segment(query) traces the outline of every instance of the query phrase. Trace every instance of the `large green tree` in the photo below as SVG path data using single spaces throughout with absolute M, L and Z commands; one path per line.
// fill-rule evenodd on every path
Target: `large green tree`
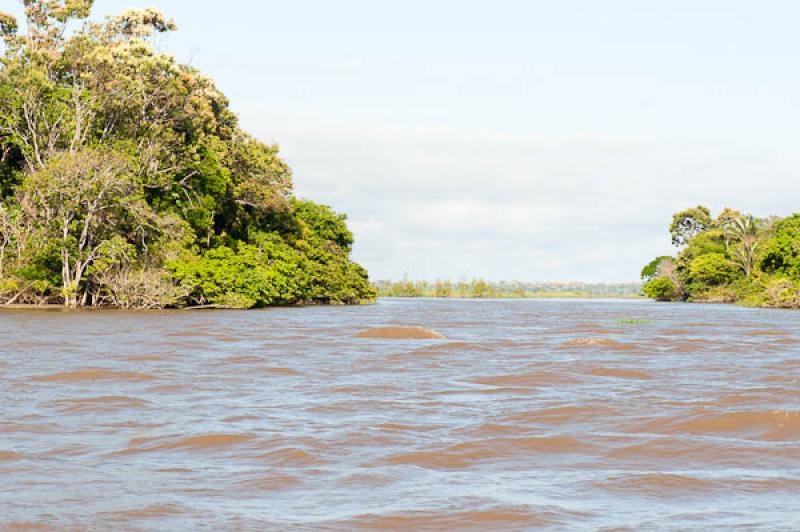
M 0 35 L 6 45 L 0 63 L 0 281 L 14 290 L 0 291 L 0 300 L 16 300 L 36 283 L 37 294 L 71 306 L 107 304 L 118 306 L 169 306 L 215 301 L 237 306 L 306 302 L 355 302 L 375 297 L 364 270 L 349 259 L 353 239 L 342 218 L 325 207 L 293 199 L 291 168 L 280 158 L 277 146 L 264 144 L 241 130 L 227 100 L 210 79 L 153 47 L 154 36 L 177 29 L 173 21 L 154 9 L 130 10 L 100 22 L 88 22 L 93 0 L 23 0 L 25 23 L 0 13 Z M 255 291 L 244 288 L 246 278 L 262 287 Z M 232 271 L 239 277 L 235 283 L 227 280 Z

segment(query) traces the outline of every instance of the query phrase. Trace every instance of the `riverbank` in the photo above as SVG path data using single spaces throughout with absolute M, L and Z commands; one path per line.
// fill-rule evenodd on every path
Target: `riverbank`
M 322 306 L 358 306 L 373 305 L 377 303 L 377 299 L 365 300 L 351 303 L 333 302 L 322 303 L 320 302 L 303 302 L 281 305 L 270 305 L 261 307 L 245 308 L 215 304 L 198 305 L 182 307 L 176 307 L 128 308 L 113 306 L 91 306 L 69 307 L 62 304 L 44 303 L 46 304 L 0 304 L 0 311 L 5 310 L 64 310 L 68 311 L 85 310 L 99 310 L 150 311 L 192 311 L 215 310 L 255 310 L 267 308 L 315 307 Z
M 62 309 L 66 308 L 62 305 L 48 304 L 41 305 L 33 304 L 13 304 L 9 305 L 0 305 L 0 310 L 51 310 Z

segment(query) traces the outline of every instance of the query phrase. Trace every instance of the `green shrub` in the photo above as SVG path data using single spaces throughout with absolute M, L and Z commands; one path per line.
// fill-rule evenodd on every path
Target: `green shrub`
M 0 279 L 0 296 L 4 296 L 12 294 L 19 290 L 19 281 L 15 279 L 9 278 L 4 279 Z
M 765 244 L 760 256 L 759 266 L 765 272 L 782 274 L 793 279 L 800 279 L 800 214 L 795 214 L 778 223 L 775 229 L 775 233 Z
M 689 279 L 691 284 L 699 285 L 717 286 L 731 282 L 736 277 L 737 271 L 737 266 L 724 255 L 721 253 L 713 252 L 698 256 L 689 263 Z
M 694 285 L 688 297 L 688 301 L 693 302 L 718 303 L 735 303 L 738 299 L 738 295 L 731 285 L 714 286 Z
M 241 308 L 291 303 L 299 300 L 299 290 L 296 266 L 296 256 L 284 249 L 266 249 L 247 244 L 240 244 L 236 250 L 223 246 L 209 250 L 203 256 L 168 263 L 174 278 L 188 295 L 186 303 L 213 304 L 230 307 Z
M 677 288 L 673 282 L 667 278 L 662 277 L 651 280 L 643 286 L 643 292 L 646 296 L 659 301 L 673 301 L 678 298 L 679 292 Z
M 783 277 L 768 281 L 765 288 L 763 301 L 765 306 L 780 308 L 800 308 L 800 283 L 790 279 Z

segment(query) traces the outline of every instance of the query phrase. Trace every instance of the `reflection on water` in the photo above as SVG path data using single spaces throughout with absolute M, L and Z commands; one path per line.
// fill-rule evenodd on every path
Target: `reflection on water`
M 491 529 L 632 527 L 723 528 L 730 526 L 796 528 L 800 472 L 800 313 L 723 307 L 599 301 L 458 301 L 392 300 L 371 307 L 282 309 L 248 312 L 166 312 L 160 313 L 16 311 L 0 312 L 0 528 L 247 529 Z M 446 338 L 408 338 L 407 327 L 425 327 Z M 373 329 L 404 334 L 361 334 Z

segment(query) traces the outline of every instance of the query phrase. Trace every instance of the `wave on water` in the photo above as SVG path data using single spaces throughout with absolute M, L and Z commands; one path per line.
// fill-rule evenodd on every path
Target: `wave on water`
M 640 347 L 634 344 L 620 342 L 612 339 L 599 337 L 588 337 L 584 338 L 580 338 L 563 342 L 561 345 L 564 348 L 597 348 L 618 351 L 629 351 L 638 349 Z
M 279 472 L 274 472 L 276 473 L 261 475 L 257 477 L 239 481 L 236 484 L 244 494 L 254 492 L 272 492 L 297 486 L 303 482 L 299 477 Z
M 151 381 L 157 379 L 153 376 L 148 374 L 128 371 L 120 371 L 98 368 L 91 368 L 81 370 L 51 374 L 33 377 L 31 380 L 39 382 L 70 383 L 102 381 L 121 381 L 138 382 Z
M 375 339 L 393 339 L 400 340 L 423 339 L 436 339 L 440 340 L 446 338 L 441 334 L 431 330 L 420 327 L 380 327 L 359 332 L 355 336 L 356 338 Z
M 589 370 L 589 375 L 604 377 L 610 377 L 624 379 L 632 379 L 649 380 L 655 378 L 650 373 L 643 371 L 630 369 L 616 368 L 594 368 Z
M 137 409 L 148 408 L 154 406 L 150 402 L 143 400 L 125 396 L 103 396 L 101 397 L 79 398 L 58 400 L 51 403 L 54 407 L 68 413 L 100 413 L 109 412 L 126 409 Z
M 705 434 L 737 436 L 746 439 L 751 438 L 782 441 L 793 440 L 800 440 L 800 411 L 772 410 L 770 411 L 743 411 L 718 413 L 706 411 L 696 414 L 685 420 L 673 420 L 669 423 L 655 422 L 646 429 L 655 432 L 665 432 L 669 434 Z
M 584 452 L 591 447 L 569 436 L 524 436 L 522 437 L 507 437 L 465 442 L 437 448 L 395 454 L 385 459 L 384 463 L 392 465 L 411 465 L 431 469 L 455 470 L 466 469 L 478 464 L 513 459 L 529 461 L 533 458 L 531 453 L 548 454 L 558 454 Z
M 594 484 L 598 488 L 621 493 L 627 493 L 641 496 L 660 497 L 707 493 L 712 490 L 724 488 L 726 483 L 682 475 L 659 473 L 651 473 L 649 474 L 639 474 L 616 476 Z
M 533 372 L 518 374 L 499 375 L 479 378 L 472 381 L 476 384 L 489 386 L 508 387 L 535 387 L 556 385 L 574 384 L 581 381 L 578 377 L 565 373 L 542 371 Z
M 180 505 L 167 503 L 169 504 L 155 504 L 135 509 L 112 512 L 102 514 L 102 517 L 108 521 L 123 524 L 143 520 L 149 520 L 158 519 L 166 517 L 180 515 L 188 512 L 188 509 Z
M 136 438 L 129 441 L 128 448 L 117 454 L 132 454 L 150 452 L 173 451 L 179 450 L 188 451 L 203 451 L 223 449 L 242 444 L 256 439 L 256 434 L 245 433 L 227 434 L 220 433 L 216 434 L 205 434 L 183 437 L 150 437 Z
M 303 467 L 324 465 L 327 461 L 312 453 L 300 448 L 292 447 L 287 447 L 264 454 L 258 457 L 261 460 L 275 465 L 289 467 Z
M 9 451 L 0 451 L 0 462 L 18 460 L 22 458 L 22 456 L 15 452 Z
M 411 511 L 407 513 L 393 514 L 370 514 L 359 516 L 343 522 L 336 522 L 334 526 L 357 530 L 434 530 L 439 531 L 462 530 L 486 530 L 498 527 L 516 529 L 548 526 L 556 523 L 560 520 L 550 512 L 538 512 L 522 507 L 501 507 L 487 510 L 465 511 L 450 511 L 444 510 L 432 512 Z

